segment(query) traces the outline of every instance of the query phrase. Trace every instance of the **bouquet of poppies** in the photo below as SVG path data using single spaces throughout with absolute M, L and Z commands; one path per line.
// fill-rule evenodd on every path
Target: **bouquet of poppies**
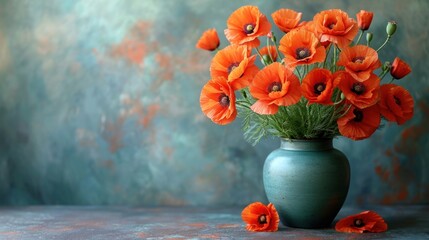
M 273 22 L 285 34 L 278 40 L 272 31 L 272 25 L 266 16 L 255 6 L 243 6 L 232 13 L 227 21 L 227 28 L 223 31 L 230 44 L 219 50 L 220 41 L 216 29 L 210 29 L 204 32 L 195 47 L 216 52 L 211 62 L 210 71 L 211 78 L 202 89 L 200 100 L 202 112 L 215 123 L 222 125 L 228 124 L 236 119 L 237 113 L 243 120 L 243 127 L 245 138 L 255 144 L 264 136 L 275 136 L 288 139 L 303 139 L 330 138 L 340 135 L 356 140 L 364 139 L 370 137 L 380 125 L 382 119 L 402 124 L 413 117 L 414 103 L 412 96 L 407 90 L 393 82 L 402 78 L 411 72 L 409 65 L 397 56 L 393 61 L 380 61 L 378 52 L 390 41 L 396 30 L 396 22 L 388 22 L 386 29 L 386 40 L 379 46 L 370 45 L 374 34 L 367 32 L 363 41 L 362 37 L 369 28 L 373 17 L 372 12 L 362 10 L 356 14 L 356 19 L 350 18 L 346 12 L 338 9 L 325 10 L 316 14 L 311 21 L 301 21 L 302 13 L 289 9 L 280 9 L 271 14 Z M 262 62 L 261 68 L 256 62 L 257 58 Z

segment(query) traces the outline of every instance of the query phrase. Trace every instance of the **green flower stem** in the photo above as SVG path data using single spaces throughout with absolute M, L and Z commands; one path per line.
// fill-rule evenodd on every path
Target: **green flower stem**
M 383 48 L 388 42 L 391 38 L 391 35 L 388 35 L 384 43 L 376 50 L 377 52 Z
M 364 30 L 362 30 L 361 29 L 360 34 L 355 44 L 356 45 L 358 45 L 359 41 L 360 41 L 362 36 L 364 32 Z
M 268 54 L 272 62 L 274 62 L 274 59 L 272 55 L 271 56 L 270 45 L 270 40 L 267 36 L 267 44 Z
M 283 59 L 285 57 L 283 56 L 282 56 L 278 49 L 278 47 L 277 43 L 273 38 L 275 37 L 271 38 L 272 41 L 275 47 L 277 54 L 279 58 L 279 59 Z
M 390 72 L 390 70 L 386 70 L 384 71 L 379 75 L 380 81 L 383 80 L 383 79 L 388 72 Z
M 336 61 L 337 57 L 337 49 L 336 45 L 334 45 L 333 54 L 333 60 L 332 67 L 331 71 L 334 72 L 336 71 L 336 65 L 337 59 Z
M 389 85 L 390 84 L 396 79 L 392 77 L 393 78 L 389 81 Z
M 326 56 L 324 61 L 323 64 L 323 68 L 325 68 L 327 59 L 328 59 L 328 55 L 329 55 L 331 47 L 332 47 L 332 42 L 331 45 L 330 43 L 326 52 Z
M 255 49 L 257 53 L 261 59 L 262 63 L 263 61 L 264 66 L 265 66 L 269 65 L 266 63 L 259 50 L 256 46 Z

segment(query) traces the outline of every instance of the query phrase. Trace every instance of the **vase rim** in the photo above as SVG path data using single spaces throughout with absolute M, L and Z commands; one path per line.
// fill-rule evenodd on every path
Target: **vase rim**
M 329 138 L 307 139 L 293 139 L 281 138 L 281 143 L 280 148 L 282 149 L 296 151 L 316 151 L 333 149 L 333 138 Z

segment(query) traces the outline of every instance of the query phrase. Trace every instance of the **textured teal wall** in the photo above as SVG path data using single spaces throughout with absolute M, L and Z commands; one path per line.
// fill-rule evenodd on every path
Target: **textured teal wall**
M 125 1 L 79 0 L 1 1 L 0 11 L 0 204 L 121 204 L 144 205 L 239 205 L 254 201 L 266 201 L 262 184 L 262 165 L 267 154 L 280 145 L 276 139 L 269 139 L 253 147 L 243 140 L 239 121 L 224 127 L 215 125 L 201 113 L 198 100 L 201 88 L 209 77 L 210 53 L 195 49 L 195 44 L 203 30 L 214 27 L 222 34 L 230 13 L 245 3 L 238 1 L 152 1 L 130 0 Z M 370 139 L 356 142 L 338 138 L 334 144 L 349 156 L 352 169 L 352 181 L 347 203 L 429 203 L 429 126 L 426 121 L 429 117 L 428 19 L 429 1 L 340 1 L 246 1 L 257 6 L 268 16 L 279 8 L 291 8 L 304 13 L 304 19 L 309 20 L 316 12 L 330 8 L 341 8 L 353 16 L 361 9 L 372 10 L 375 14 L 371 30 L 377 33 L 373 45 L 379 45 L 383 40 L 386 21 L 395 19 L 399 28 L 389 48 L 381 53 L 382 60 L 391 60 L 397 55 L 411 64 L 413 71 L 401 84 L 410 90 L 416 101 L 416 113 L 413 120 L 400 127 L 388 123 Z M 226 46 L 226 39 L 221 35 L 222 46 Z

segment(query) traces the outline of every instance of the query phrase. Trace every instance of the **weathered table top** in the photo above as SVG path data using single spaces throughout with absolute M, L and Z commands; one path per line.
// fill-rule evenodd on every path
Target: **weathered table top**
M 0 239 L 32 239 L 167 239 L 399 239 L 429 239 L 429 206 L 402 206 L 367 208 L 343 208 L 337 219 L 366 210 L 374 210 L 384 217 L 389 226 L 389 230 L 384 233 L 372 233 L 358 234 L 338 233 L 333 228 L 323 229 L 300 229 L 285 227 L 281 225 L 278 232 L 270 233 L 258 233 L 246 231 L 240 216 L 241 209 L 239 208 L 149 208 L 113 207 L 51 206 L 32 206 L 28 207 L 0 207 Z

